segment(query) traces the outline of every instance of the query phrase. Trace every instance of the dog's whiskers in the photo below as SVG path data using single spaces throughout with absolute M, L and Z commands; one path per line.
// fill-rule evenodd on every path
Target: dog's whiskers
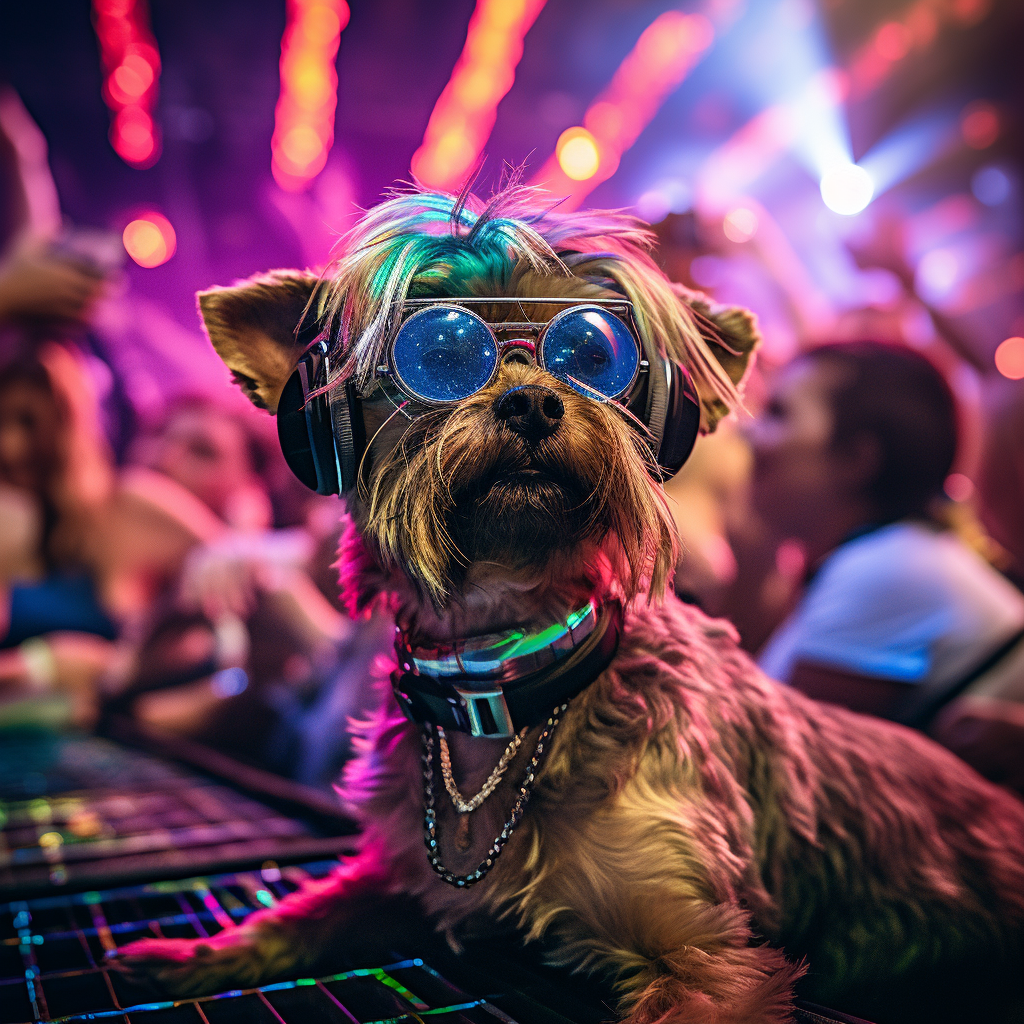
M 363 478 L 363 472 L 369 452 L 378 437 L 399 412 L 403 412 L 406 402 L 401 405 L 395 407 L 395 411 L 390 414 L 376 430 L 365 447 L 363 454 L 360 459 L 357 475 L 357 484 L 361 498 L 367 498 L 369 493 Z M 400 446 L 404 449 L 405 434 L 404 432 L 400 441 Z M 405 414 L 412 424 L 413 420 Z

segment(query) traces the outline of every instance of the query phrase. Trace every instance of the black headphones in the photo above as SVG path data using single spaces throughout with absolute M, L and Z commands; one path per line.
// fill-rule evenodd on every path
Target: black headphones
M 345 494 L 354 488 L 366 441 L 360 399 L 351 380 L 309 398 L 331 381 L 331 354 L 328 336 L 322 333 L 306 350 L 284 388 L 278 408 L 277 421 L 280 444 L 289 467 L 303 484 L 320 494 Z M 687 369 L 665 357 L 657 356 L 651 361 L 644 386 L 631 399 L 627 408 L 650 428 L 649 441 L 664 480 L 674 476 L 689 457 L 699 432 L 701 408 L 698 394 Z

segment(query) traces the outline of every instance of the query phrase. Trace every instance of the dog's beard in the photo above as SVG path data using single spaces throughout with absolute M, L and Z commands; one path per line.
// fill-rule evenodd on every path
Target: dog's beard
M 613 571 L 627 599 L 645 587 L 659 595 L 675 560 L 674 528 L 661 491 L 650 477 L 651 454 L 642 438 L 616 407 L 585 398 L 536 367 L 515 366 L 503 371 L 494 385 L 449 410 L 426 412 L 407 426 L 394 448 L 370 469 L 370 482 L 354 511 L 363 534 L 387 564 L 399 567 L 439 607 L 460 590 L 469 566 L 485 562 L 504 567 L 518 576 L 543 574 L 555 561 L 571 566 L 573 553 L 600 548 L 611 559 Z M 511 385 L 537 382 L 558 392 L 566 411 L 554 434 L 532 445 L 493 415 L 494 401 Z
M 597 521 L 595 504 L 580 480 L 552 472 L 541 456 L 533 455 L 522 469 L 500 469 L 484 480 L 471 483 L 454 494 L 454 507 L 449 516 L 449 533 L 467 562 L 494 562 L 516 568 L 539 568 L 549 561 L 551 554 L 572 547 L 581 540 L 591 539 Z

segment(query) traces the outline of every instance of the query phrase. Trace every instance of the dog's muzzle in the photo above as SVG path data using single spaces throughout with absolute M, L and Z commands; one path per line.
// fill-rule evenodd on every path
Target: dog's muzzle
M 552 627 L 528 636 L 518 632 L 432 650 L 413 648 L 399 630 L 395 643 L 400 668 L 392 674 L 392 687 L 401 708 L 409 720 L 459 730 L 478 737 L 507 738 L 544 720 L 555 706 L 565 703 L 594 681 L 611 661 L 617 649 L 621 628 L 621 607 L 612 601 L 599 608 L 592 602 Z

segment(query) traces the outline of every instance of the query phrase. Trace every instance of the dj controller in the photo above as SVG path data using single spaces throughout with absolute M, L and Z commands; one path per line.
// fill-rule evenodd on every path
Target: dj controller
M 108 1021 L 112 1024 L 308 1024 L 408 1022 L 447 1024 L 594 1024 L 615 1019 L 610 988 L 544 966 L 540 954 L 507 937 L 486 935 L 456 954 L 424 921 L 413 916 L 389 927 L 370 920 L 323 969 L 252 988 L 175 1001 L 160 992 L 140 986 L 111 966 L 110 953 L 141 937 L 207 937 L 286 896 L 309 878 L 323 877 L 353 845 L 354 829 L 328 796 L 245 766 L 197 744 L 145 735 L 122 724 L 113 738 L 0 734 L 0 1023 Z M 852 1019 L 808 1006 L 796 1011 L 803 1024 L 823 1024 Z

